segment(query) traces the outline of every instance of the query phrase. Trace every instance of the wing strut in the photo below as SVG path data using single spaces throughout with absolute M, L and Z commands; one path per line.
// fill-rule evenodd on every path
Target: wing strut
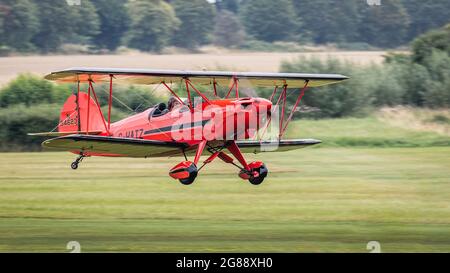
M 191 114 L 194 110 L 193 109 L 193 105 L 191 100 L 191 96 L 189 87 L 188 80 L 185 79 L 186 90 L 189 104 L 189 107 L 191 111 Z
M 111 73 L 110 75 L 110 88 L 109 92 L 108 109 L 108 133 L 110 133 L 111 117 L 112 102 L 113 84 L 113 77 L 114 77 Z
M 188 83 L 192 88 L 198 95 L 202 97 L 203 100 L 209 104 L 211 104 L 208 98 L 197 89 L 191 82 L 187 77 L 185 80 L 187 85 Z
M 286 122 L 280 133 L 280 139 L 282 135 L 283 136 L 291 119 L 292 119 L 293 115 L 295 112 L 298 105 L 302 99 L 308 87 L 309 80 L 306 80 L 305 83 L 304 87 L 301 90 L 299 96 L 298 96 L 296 101 Z
M 284 85 L 282 92 L 280 96 L 279 101 L 281 98 L 283 102 L 281 111 L 280 124 L 279 135 L 279 139 L 281 139 L 282 133 L 283 124 L 284 120 L 286 106 L 287 96 L 287 85 Z M 278 106 L 278 103 L 277 104 Z
M 82 131 L 81 130 L 81 124 L 80 107 L 79 102 L 80 86 L 80 82 L 78 79 L 77 83 L 77 87 L 76 102 L 77 113 L 78 125 L 78 132 Z M 58 126 L 55 128 L 56 129 Z
M 171 94 L 175 96 L 178 101 L 183 105 L 185 105 L 185 104 L 177 94 L 164 82 L 161 82 L 168 90 Z
M 274 90 L 269 100 L 270 100 L 271 102 L 274 97 L 277 91 L 278 87 L 277 85 L 276 87 L 275 85 Z
M 87 122 L 87 129 L 86 134 L 89 134 L 89 111 L 90 107 L 89 99 L 90 101 L 90 96 L 91 90 L 94 97 L 94 99 L 100 114 L 101 114 L 102 120 L 104 127 L 107 132 L 108 135 L 110 135 L 109 126 L 107 126 L 105 121 L 104 116 L 102 111 L 96 94 L 92 83 L 92 80 L 89 80 L 89 86 L 88 93 L 89 91 L 88 103 Z M 112 96 L 111 90 L 110 93 Z
M 89 81 L 88 92 L 87 110 L 86 123 L 86 134 L 88 134 L 89 130 L 89 123 L 90 111 L 90 107 L 91 91 L 91 85 L 92 87 L 91 81 Z
M 215 79 L 214 78 L 213 82 L 214 94 L 216 98 L 217 96 L 217 83 Z
M 233 83 L 229 89 L 229 90 L 225 98 L 226 100 L 230 96 L 231 92 L 233 89 L 234 87 L 235 89 L 236 100 L 237 99 L 239 98 L 239 89 L 238 78 L 234 76 L 233 75 L 232 81 L 233 79 Z
M 287 90 L 288 86 L 284 85 L 281 93 L 275 105 L 279 106 L 278 105 L 282 102 L 282 111 L 280 119 L 279 135 L 279 139 L 281 139 L 284 134 L 286 130 L 288 125 L 292 118 L 298 105 L 302 99 L 308 87 L 309 80 L 305 80 L 305 83 L 303 87 L 300 91 L 299 95 L 286 121 L 284 123 L 284 118 L 286 105 L 287 95 Z M 264 136 L 271 122 L 271 115 L 268 119 L 267 125 L 265 127 L 261 135 L 260 139 L 262 139 Z M 270 98 L 271 102 L 274 97 L 276 93 L 277 89 L 276 85 L 275 88 Z

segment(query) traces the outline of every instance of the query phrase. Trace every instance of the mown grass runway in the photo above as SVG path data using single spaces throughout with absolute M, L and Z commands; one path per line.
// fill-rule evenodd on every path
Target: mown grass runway
M 139 159 L 87 158 L 76 172 L 68 166 L 75 156 L 65 153 L 7 153 L 0 156 L 0 252 L 38 251 L 43 252 L 68 252 L 65 245 L 70 241 L 79 241 L 83 252 L 113 251 L 162 252 L 184 251 L 253 252 L 267 251 L 272 252 L 368 252 L 365 247 L 369 241 L 379 241 L 383 252 L 425 252 L 450 251 L 450 147 L 420 148 L 344 148 L 324 147 L 303 149 L 299 151 L 249 156 L 266 162 L 270 171 L 268 179 L 261 186 L 254 186 L 239 179 L 235 168 L 218 161 L 206 167 L 193 186 L 184 186 L 168 177 L 167 170 L 180 159 Z

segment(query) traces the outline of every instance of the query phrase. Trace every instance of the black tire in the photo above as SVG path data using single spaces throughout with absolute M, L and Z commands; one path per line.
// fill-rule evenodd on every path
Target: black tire
M 258 185 L 262 183 L 267 175 L 268 174 L 268 170 L 264 163 L 262 166 L 258 168 L 253 168 L 252 171 L 253 173 L 254 171 L 258 172 L 259 176 L 257 177 L 251 177 L 249 178 L 249 182 L 254 185 Z
M 195 180 L 197 176 L 198 172 L 197 168 L 193 163 L 188 169 L 187 171 L 189 172 L 189 177 L 185 179 L 179 179 L 180 183 L 184 185 L 188 185 L 192 184 Z
M 71 162 L 71 167 L 74 171 L 75 170 L 78 168 L 78 163 L 77 162 L 73 162 L 72 164 Z

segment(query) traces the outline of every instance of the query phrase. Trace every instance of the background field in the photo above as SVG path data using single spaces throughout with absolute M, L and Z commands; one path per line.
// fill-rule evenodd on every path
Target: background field
M 323 145 L 292 152 L 257 155 L 249 155 L 250 160 L 264 160 L 270 169 L 269 178 L 260 186 L 256 187 L 238 178 L 234 167 L 218 162 L 207 166 L 194 184 L 186 187 L 168 177 L 167 170 L 181 159 L 125 159 L 87 158 L 76 172 L 68 167 L 74 156 L 66 153 L 3 153 L 0 160 L 0 251 L 14 251 L 67 252 L 66 243 L 75 239 L 81 243 L 82 251 L 128 251 L 171 252 L 175 251 L 290 252 L 368 252 L 365 245 L 370 241 L 379 241 L 383 252 L 450 252 L 450 184 L 450 147 L 400 148 L 367 148 L 374 138 L 383 143 L 388 139 L 404 139 L 415 145 L 425 146 L 430 138 L 437 141 L 448 140 L 448 136 L 432 132 L 424 133 L 414 129 L 398 128 L 374 117 L 370 118 L 310 121 L 297 121 L 290 132 L 305 137 L 327 138 Z M 352 149 L 332 146 L 349 137 L 356 140 Z M 328 125 L 339 121 L 338 130 Z
M 278 72 L 281 60 L 291 60 L 299 56 L 312 57 L 316 57 L 320 59 L 326 59 L 330 57 L 351 62 L 357 64 L 382 63 L 385 51 L 358 51 L 336 52 L 328 52 L 295 53 L 245 52 L 235 52 L 204 54 L 179 54 L 161 55 L 139 53 L 122 55 L 72 55 L 50 56 L 29 56 L 7 57 L 0 57 L 0 86 L 5 84 L 10 80 L 14 78 L 20 73 L 33 73 L 39 75 L 44 75 L 54 71 L 77 66 L 108 67 L 119 67 L 165 69 L 195 69 L 200 70 L 205 68 L 214 69 L 221 67 L 228 69 L 233 69 L 247 71 L 257 71 Z

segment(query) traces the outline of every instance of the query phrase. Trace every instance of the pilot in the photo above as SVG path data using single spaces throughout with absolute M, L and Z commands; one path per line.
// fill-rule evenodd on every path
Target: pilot
M 168 110 L 171 111 L 178 106 L 182 104 L 173 96 L 171 96 L 168 101 Z

